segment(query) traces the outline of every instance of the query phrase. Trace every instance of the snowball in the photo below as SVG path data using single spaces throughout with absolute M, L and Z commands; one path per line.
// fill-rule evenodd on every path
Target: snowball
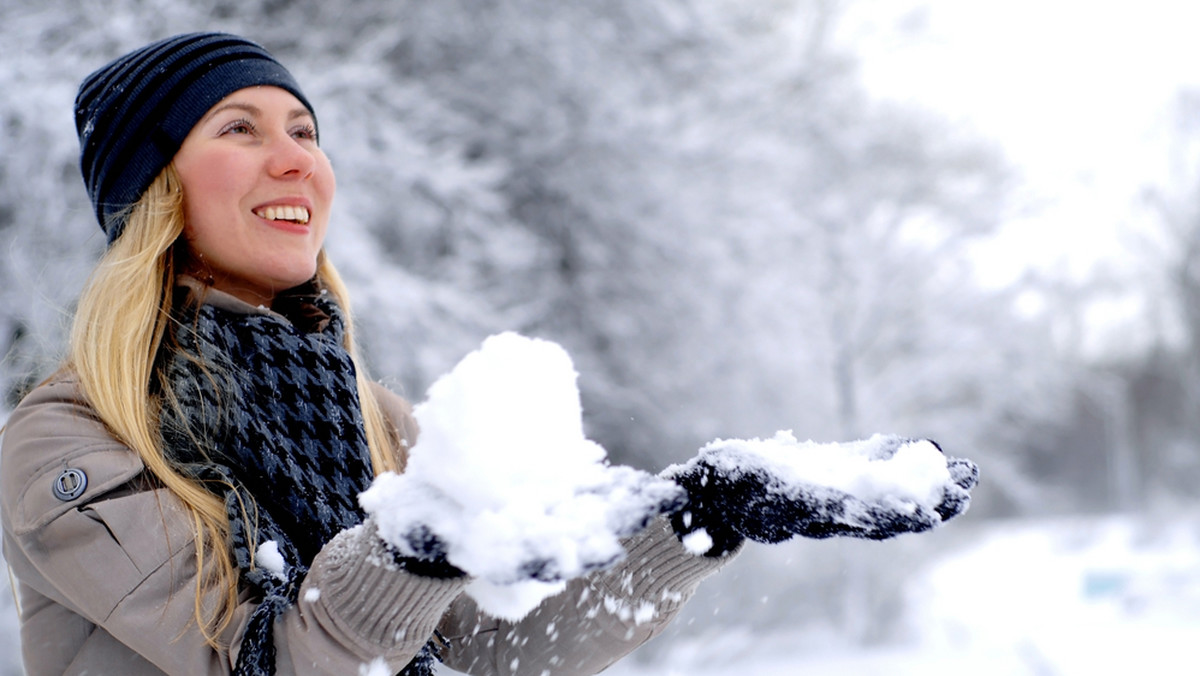
M 268 572 L 281 581 L 286 581 L 287 577 L 285 571 L 285 562 L 278 548 L 278 544 L 273 540 L 268 540 L 260 544 L 255 553 L 255 562 L 258 567 Z
M 780 431 L 771 439 L 717 440 L 702 448 L 718 471 L 737 473 L 758 470 L 778 478 L 780 486 L 797 485 L 822 486 L 839 490 L 867 502 L 876 503 L 887 500 L 898 499 L 932 509 L 942 500 L 945 486 L 951 479 L 944 454 L 932 443 L 925 440 L 911 440 L 889 435 L 875 435 L 866 440 L 828 443 L 798 442 L 791 431 Z
M 404 475 L 382 474 L 359 498 L 364 509 L 374 517 L 381 536 L 405 555 L 418 555 L 405 537 L 423 528 L 437 536 L 449 562 L 481 580 L 466 590 L 484 611 L 514 620 L 562 585 L 512 584 L 530 579 L 530 569 L 541 569 L 544 578 L 566 579 L 619 561 L 625 554 L 618 538 L 634 533 L 660 504 L 677 496 L 680 490 L 673 482 L 626 467 L 607 465 L 605 449 L 584 436 L 576 373 L 566 350 L 554 343 L 507 333 L 493 336 L 430 387 L 426 400 L 413 409 L 422 434 L 411 450 Z
M 320 597 L 321 593 L 319 588 L 310 588 L 305 592 L 304 600 L 311 603 L 318 601 Z

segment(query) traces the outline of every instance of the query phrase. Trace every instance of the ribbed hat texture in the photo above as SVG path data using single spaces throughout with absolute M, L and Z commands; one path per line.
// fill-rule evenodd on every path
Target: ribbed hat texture
M 226 96 L 244 87 L 273 84 L 290 92 L 312 112 L 312 107 L 289 72 L 260 45 L 230 34 L 208 32 L 179 35 L 146 46 L 122 56 L 88 76 L 81 84 L 75 103 L 76 126 L 81 148 L 81 172 L 97 217 L 110 245 L 117 239 L 124 227 L 123 211 L 135 203 L 174 156 L 188 133 L 210 108 Z

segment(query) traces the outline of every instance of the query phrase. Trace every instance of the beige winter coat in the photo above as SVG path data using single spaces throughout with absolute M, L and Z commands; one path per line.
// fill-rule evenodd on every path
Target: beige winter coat
M 255 600 L 242 597 L 234 622 L 223 636 L 226 649 L 213 650 L 192 621 L 196 580 L 192 523 L 173 494 L 149 484 L 140 459 L 110 435 L 68 376 L 34 389 L 9 418 L 0 455 L 0 492 L 4 554 L 17 581 L 24 663 L 28 674 L 229 674 Z M 381 563 L 378 539 L 364 527 L 341 533 L 317 555 L 295 605 L 283 613 L 275 628 L 278 674 L 353 674 L 379 658 L 386 660 L 390 674 L 399 671 L 438 628 L 450 641 L 442 653 L 448 666 L 472 674 L 595 674 L 662 630 L 703 579 L 726 562 L 689 555 L 661 519 L 626 544 L 630 555 L 616 569 L 575 580 L 519 623 L 502 622 L 480 613 L 463 591 L 466 581 L 423 578 Z M 376 392 L 400 429 L 411 429 L 406 403 L 381 387 Z M 81 470 L 87 486 L 77 497 L 70 496 L 80 477 L 64 470 Z

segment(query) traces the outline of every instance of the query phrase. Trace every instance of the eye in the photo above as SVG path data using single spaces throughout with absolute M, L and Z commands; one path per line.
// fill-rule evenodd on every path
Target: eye
M 256 129 L 255 125 L 248 119 L 242 118 L 231 122 L 221 128 L 219 135 L 234 134 L 251 134 L 255 133 Z
M 316 128 L 310 124 L 304 124 L 292 129 L 291 133 L 294 138 L 308 140 L 316 142 L 318 139 Z

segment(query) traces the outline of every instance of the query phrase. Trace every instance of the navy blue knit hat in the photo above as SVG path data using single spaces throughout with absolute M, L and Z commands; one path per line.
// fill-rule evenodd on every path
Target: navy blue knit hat
M 289 72 L 260 45 L 229 33 L 191 33 L 168 38 L 126 54 L 88 76 L 81 84 L 75 103 L 76 126 L 80 141 L 82 174 L 97 217 L 110 246 L 124 229 L 123 212 L 136 202 L 174 156 L 188 133 L 210 108 L 226 96 L 242 88 L 259 85 L 274 85 L 289 91 L 312 113 L 312 107 Z

